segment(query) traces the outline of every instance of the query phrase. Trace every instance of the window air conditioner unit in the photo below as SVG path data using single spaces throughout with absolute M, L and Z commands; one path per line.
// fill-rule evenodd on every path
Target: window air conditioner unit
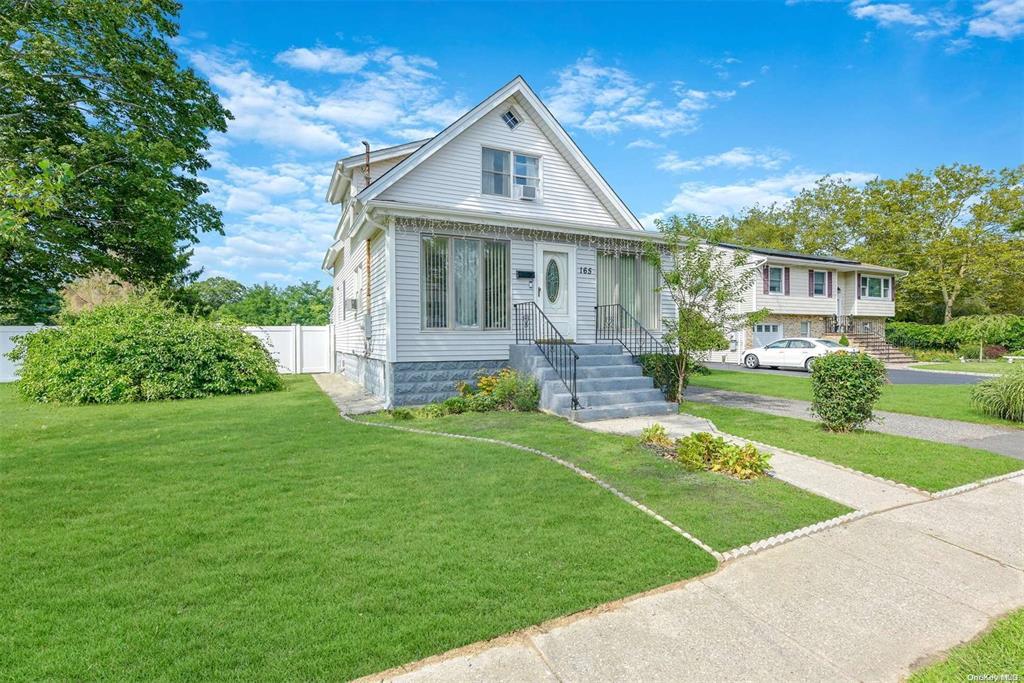
M 539 188 L 536 186 L 515 184 L 513 187 L 513 194 L 516 199 L 527 201 L 536 201 L 539 197 Z
M 358 299 L 351 298 L 346 300 L 345 305 L 345 312 L 354 312 L 358 311 Z

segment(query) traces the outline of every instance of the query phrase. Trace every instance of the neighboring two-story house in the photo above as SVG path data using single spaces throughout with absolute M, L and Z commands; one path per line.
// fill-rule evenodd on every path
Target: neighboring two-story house
M 453 395 L 457 383 L 511 364 L 534 373 L 541 382 L 544 407 L 579 418 L 580 408 L 592 417 L 672 411 L 631 360 L 629 355 L 658 348 L 664 320 L 676 318 L 671 299 L 659 291 L 659 272 L 644 255 L 645 243 L 661 240 L 639 222 L 521 77 L 517 77 L 432 138 L 344 158 L 336 163 L 326 199 L 341 206 L 341 217 L 322 266 L 333 273 L 336 370 L 354 379 L 390 405 L 427 403 Z M 772 253 L 764 292 L 752 292 L 752 305 L 778 304 L 780 315 L 815 314 L 805 319 L 815 324 L 840 310 L 828 294 L 809 297 L 808 260 Z M 891 303 L 869 312 L 868 303 L 891 296 L 891 281 L 857 300 L 845 278 L 857 273 L 849 262 L 821 260 L 827 286 L 835 286 L 835 295 L 852 299 L 844 311 L 880 321 L 891 313 Z M 787 316 L 766 324 L 793 335 Z M 813 303 L 807 310 L 786 306 L 800 300 Z M 737 338 L 738 349 L 752 341 Z
M 906 275 L 905 271 L 834 257 L 805 255 L 776 249 L 744 248 L 764 261 L 741 307 L 741 311 L 770 310 L 772 314 L 761 323 L 749 329 L 738 330 L 730 335 L 730 348 L 708 355 L 711 361 L 737 362 L 745 349 L 762 346 L 783 337 L 824 337 L 848 334 L 855 340 L 866 340 L 873 336 L 884 337 L 885 321 L 895 315 L 895 291 L 897 278 Z M 739 249 L 736 245 L 720 244 L 722 248 Z

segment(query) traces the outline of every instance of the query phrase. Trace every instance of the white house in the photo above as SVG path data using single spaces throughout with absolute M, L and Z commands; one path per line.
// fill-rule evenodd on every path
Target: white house
M 626 414 L 649 414 L 673 411 L 630 358 L 659 347 L 663 320 L 675 317 L 670 297 L 658 292 L 658 272 L 643 255 L 645 243 L 658 237 L 643 227 L 522 78 L 516 77 L 433 138 L 348 157 L 336 163 L 326 199 L 341 206 L 341 218 L 322 265 L 333 273 L 337 371 L 357 380 L 389 405 L 426 403 L 454 395 L 456 382 L 509 365 L 532 371 L 541 382 L 544 406 L 580 419 Z M 810 301 L 814 306 L 806 312 L 825 317 L 837 307 L 810 295 L 796 270 L 808 264 L 788 256 L 770 255 L 789 272 L 786 292 L 776 292 L 777 271 L 769 271 L 770 290 L 752 303 Z M 834 260 L 827 265 L 837 289 L 850 269 Z M 891 305 L 870 315 L 891 315 Z

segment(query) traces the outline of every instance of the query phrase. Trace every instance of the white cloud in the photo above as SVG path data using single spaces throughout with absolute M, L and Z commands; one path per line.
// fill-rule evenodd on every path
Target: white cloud
M 859 19 L 873 19 L 884 27 L 900 24 L 915 26 L 927 26 L 929 22 L 928 18 L 915 12 L 911 5 L 904 3 L 878 3 L 872 4 L 867 0 L 857 0 L 851 4 L 850 11 L 853 16 Z
M 754 84 L 756 80 L 746 80 L 738 83 L 739 88 L 746 88 Z
M 803 189 L 813 184 L 824 175 L 798 169 L 785 174 L 731 184 L 715 185 L 698 182 L 688 182 L 681 185 L 678 192 L 663 210 L 648 214 L 644 217 L 651 225 L 654 219 L 675 213 L 694 213 L 713 216 L 734 214 L 746 208 L 758 205 L 785 204 Z M 875 174 L 856 172 L 832 173 L 834 177 L 846 178 L 858 185 L 874 178 Z
M 691 132 L 698 127 L 699 118 L 696 112 L 703 111 L 732 96 L 735 92 L 717 91 L 681 90 L 681 84 L 677 84 L 674 91 L 677 101 L 667 103 L 653 94 L 654 86 L 640 82 L 626 70 L 599 64 L 591 54 L 578 60 L 558 73 L 558 85 L 545 92 L 547 104 L 563 124 L 595 133 L 617 133 L 627 128 L 647 129 L 663 135 Z
M 228 139 L 251 141 L 278 146 L 311 150 L 328 150 L 340 148 L 342 144 L 338 131 L 331 125 L 319 120 L 312 98 L 303 91 L 286 82 L 256 73 L 247 62 L 231 60 L 216 52 L 193 52 L 191 57 L 196 66 L 207 75 L 210 81 L 222 96 L 222 102 L 235 116 L 228 124 Z
M 339 48 L 319 47 L 315 48 L 292 48 L 277 55 L 274 61 L 301 69 L 331 73 L 356 73 L 365 66 L 369 60 L 369 56 L 365 54 L 351 54 Z
M 990 37 L 1008 40 L 1024 34 L 1024 0 L 991 0 L 975 5 L 976 16 L 969 21 L 967 34 L 972 36 L 981 37 Z
M 691 159 L 682 159 L 674 152 L 670 152 L 661 159 L 658 165 L 659 169 L 672 172 L 693 171 L 716 167 L 739 168 L 749 168 L 754 167 L 770 170 L 778 168 L 791 157 L 783 150 L 769 149 L 758 151 L 743 147 L 735 147 L 724 152 Z
M 627 149 L 658 149 L 663 147 L 663 145 L 646 138 L 640 138 L 629 142 L 626 146 Z

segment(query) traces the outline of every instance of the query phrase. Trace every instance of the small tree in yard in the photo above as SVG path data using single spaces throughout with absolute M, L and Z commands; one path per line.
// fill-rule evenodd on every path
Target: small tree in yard
M 830 431 L 845 432 L 857 429 L 873 419 L 873 408 L 879 397 L 886 378 L 884 365 L 878 360 L 864 353 L 839 352 L 820 357 L 815 362 L 811 377 L 813 398 L 811 407 L 812 413 L 819 417 L 825 427 Z
M 749 253 L 739 250 L 726 250 L 709 245 L 689 234 L 684 224 L 676 217 L 656 222 L 665 240 L 663 245 L 647 243 L 647 254 L 657 265 L 662 281 L 661 290 L 671 297 L 678 313 L 676 321 L 666 321 L 665 343 L 676 348 L 674 361 L 679 380 L 675 400 L 681 401 L 690 375 L 697 364 L 697 357 L 703 353 L 728 346 L 726 332 L 756 324 L 769 315 L 767 310 L 744 313 L 738 311 L 739 304 L 752 286 L 757 273 Z
M 1004 338 L 1016 320 L 1016 316 L 1008 315 L 979 315 L 959 317 L 946 325 L 950 331 L 962 340 L 977 343 L 979 348 L 978 355 L 978 361 L 984 360 L 985 345 L 995 340 Z

